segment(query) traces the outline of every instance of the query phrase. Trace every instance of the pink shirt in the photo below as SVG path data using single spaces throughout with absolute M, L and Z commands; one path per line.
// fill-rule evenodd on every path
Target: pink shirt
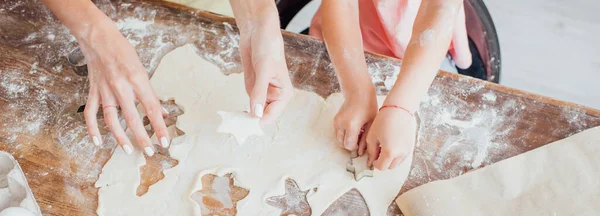
M 364 49 L 369 52 L 381 54 L 393 57 L 402 58 L 411 38 L 412 29 L 422 0 L 358 0 L 359 14 L 359 23 L 362 35 Z M 321 14 L 321 9 L 319 9 L 313 18 L 310 29 L 309 34 L 318 38 L 322 39 Z M 463 35 L 466 41 L 466 29 Z

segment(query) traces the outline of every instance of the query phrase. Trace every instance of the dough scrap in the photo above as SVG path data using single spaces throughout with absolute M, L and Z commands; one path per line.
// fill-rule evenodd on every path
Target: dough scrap
M 97 211 L 98 215 L 200 215 L 201 208 L 190 198 L 190 194 L 201 189 L 201 177 L 208 173 L 220 176 L 233 173 L 236 185 L 250 190 L 248 196 L 237 203 L 238 215 L 279 215 L 281 210 L 267 204 L 264 199 L 285 194 L 285 180 L 291 177 L 305 191 L 317 187 L 317 192 L 309 193 L 307 199 L 314 215 L 320 215 L 337 199 L 352 188 L 357 188 L 364 198 L 372 215 L 384 215 L 406 179 L 412 159 L 412 155 L 395 170 L 377 173 L 375 178 L 366 178 L 356 183 L 351 173 L 346 171 L 346 164 L 350 161 L 348 152 L 338 147 L 333 136 L 333 118 L 343 102 L 342 94 L 334 94 L 325 100 L 314 93 L 296 89 L 293 97 L 284 112 L 275 123 L 263 129 L 264 135 L 247 141 L 244 145 L 239 145 L 229 135 L 216 132 L 221 120 L 217 112 L 224 109 L 233 110 L 243 110 L 248 100 L 244 87 L 243 74 L 223 75 L 215 65 L 199 57 L 194 46 L 186 45 L 171 52 L 163 58 L 151 81 L 158 96 L 163 99 L 174 98 L 185 113 L 178 117 L 177 125 L 186 135 L 174 138 L 169 149 L 170 156 L 179 161 L 179 165 L 164 171 L 165 178 L 151 186 L 145 195 L 137 197 L 135 193 L 140 182 L 139 167 L 146 163 L 141 150 L 136 148 L 132 156 L 127 156 L 120 148 L 116 149 L 111 159 L 106 163 L 96 184 L 99 189 L 99 203 Z
M 217 113 L 221 116 L 222 122 L 217 129 L 217 132 L 223 133 L 227 133 L 233 135 L 237 141 L 240 146 L 245 142 L 246 138 L 250 136 L 255 135 L 261 136 L 263 133 L 258 118 L 254 117 L 247 113 L 241 112 L 232 112 L 218 111 Z
M 395 201 L 405 215 L 542 215 L 600 215 L 600 154 L 600 127 L 596 127 L 564 139 L 468 173 L 452 179 L 432 182 L 413 189 L 403 194 Z

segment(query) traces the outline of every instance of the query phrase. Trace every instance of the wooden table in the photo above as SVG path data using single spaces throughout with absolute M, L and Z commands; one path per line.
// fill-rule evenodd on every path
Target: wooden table
M 0 149 L 14 155 L 21 165 L 44 215 L 94 215 L 97 204 L 97 190 L 93 185 L 116 144 L 102 124 L 106 146 L 96 148 L 88 139 L 82 114 L 76 111 L 85 103 L 88 89 L 86 67 L 82 64 L 75 40 L 63 26 L 37 0 L 5 0 L 0 3 L 0 108 Z M 600 111 L 458 75 L 440 71 L 418 113 L 420 122 L 418 140 L 410 175 L 400 193 L 431 181 L 455 177 L 469 171 L 530 150 L 600 124 Z M 111 17 L 135 46 L 143 63 L 151 75 L 160 60 L 168 51 L 188 43 L 194 44 L 203 51 L 200 55 L 220 66 L 225 73 L 236 73 L 241 71 L 237 45 L 238 34 L 233 19 L 173 4 L 155 1 L 133 2 L 103 2 L 96 4 Z M 324 98 L 340 89 L 323 43 L 306 36 L 284 32 L 287 61 L 295 87 L 316 92 Z M 401 64 L 398 60 L 368 53 L 367 58 L 370 71 L 379 94 L 386 94 Z M 162 166 L 156 165 L 164 160 L 175 166 L 177 162 L 169 158 L 165 151 L 150 159 L 142 171 L 143 178 L 142 185 L 149 186 L 162 178 Z M 354 189 L 342 197 L 330 208 L 329 213 L 341 210 L 350 205 L 364 206 L 351 215 L 367 215 L 362 196 Z M 169 124 L 173 124 L 181 111 L 171 113 Z M 397 208 L 391 208 L 390 213 L 398 213 Z

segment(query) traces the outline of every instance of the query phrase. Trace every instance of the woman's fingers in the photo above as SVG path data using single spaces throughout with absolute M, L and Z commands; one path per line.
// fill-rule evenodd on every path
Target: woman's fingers
M 117 101 L 111 91 L 104 91 L 101 96 L 102 98 L 102 104 L 104 116 L 104 120 L 109 129 L 119 144 L 128 155 L 133 152 L 133 147 L 129 139 L 120 124 L 118 116 L 117 106 Z
M 267 105 L 263 116 L 260 120 L 261 125 L 264 125 L 272 123 L 281 115 L 287 103 L 287 101 L 274 101 Z
M 250 94 L 250 105 L 251 113 L 257 117 L 262 118 L 264 114 L 267 95 L 269 84 L 272 78 L 267 73 L 263 72 L 264 73 L 259 73 L 255 74 L 255 79 L 253 88 Z
M 164 109 L 161 105 L 154 91 L 149 83 L 138 85 L 133 85 L 139 90 L 137 93 L 137 97 L 140 101 L 146 112 L 147 117 L 148 117 L 159 141 L 161 146 L 164 148 L 168 147 L 170 142 L 169 140 L 167 128 L 164 121 L 162 113 Z
M 97 119 L 97 114 L 100 101 L 100 96 L 98 91 L 96 87 L 92 86 L 90 90 L 84 112 L 84 116 L 86 123 L 88 131 L 88 135 L 89 135 L 93 143 L 97 146 L 101 146 L 103 142 L 102 141 L 102 137 L 98 128 Z
M 130 87 L 125 84 L 122 84 L 117 86 L 111 86 L 121 106 L 122 111 L 127 124 L 129 128 L 133 133 L 136 140 L 138 144 L 144 151 L 148 156 L 153 156 L 155 151 L 150 139 L 144 127 L 143 123 L 135 106 L 134 99 L 133 91 Z M 159 109 L 157 112 L 160 113 Z

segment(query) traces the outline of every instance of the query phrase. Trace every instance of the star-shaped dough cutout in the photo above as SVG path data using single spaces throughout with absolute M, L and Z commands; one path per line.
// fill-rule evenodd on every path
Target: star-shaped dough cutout
M 202 184 L 203 185 L 202 189 L 191 194 L 190 198 L 196 202 L 201 207 L 202 215 L 211 216 L 217 215 L 222 216 L 232 216 L 237 214 L 237 202 L 245 198 L 250 192 L 246 189 L 234 185 L 234 179 L 230 173 L 222 177 L 211 174 L 205 175 L 201 178 Z
M 232 112 L 218 111 L 217 113 L 221 116 L 222 122 L 217 129 L 217 132 L 222 133 L 227 133 L 232 134 L 240 145 L 243 144 L 247 137 L 254 135 L 263 135 L 263 132 L 259 122 L 261 120 L 247 113 L 241 112 Z
M 372 167 L 368 167 L 367 164 L 368 158 L 367 154 L 363 154 L 365 155 L 359 157 L 357 152 L 354 150 L 351 154 L 351 161 L 348 163 L 346 168 L 348 172 L 353 173 L 355 180 L 358 181 L 365 177 L 373 177 L 374 173 Z
M 312 212 L 309 204 L 306 197 L 310 190 L 302 191 L 298 186 L 294 180 L 290 179 L 286 179 L 285 184 L 285 194 L 278 196 L 270 197 L 266 199 L 266 203 L 272 206 L 282 209 L 281 215 L 288 216 L 288 215 L 305 216 L 303 215 L 310 216 Z

